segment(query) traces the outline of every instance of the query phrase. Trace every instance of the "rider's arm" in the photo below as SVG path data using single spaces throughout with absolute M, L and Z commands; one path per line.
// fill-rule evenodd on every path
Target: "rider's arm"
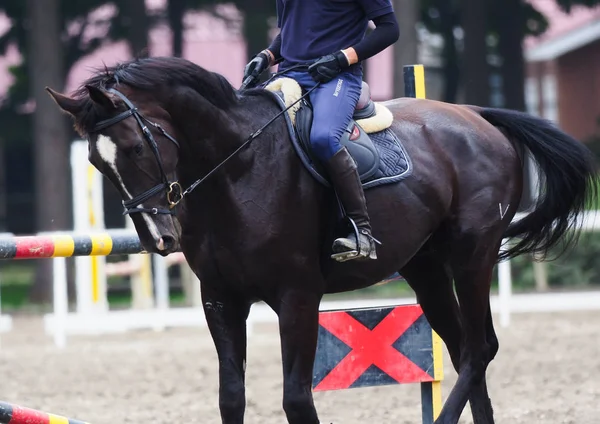
M 270 60 L 270 66 L 281 59 L 281 31 L 275 38 L 267 49 L 264 50 Z M 277 27 L 281 29 L 281 25 L 282 13 L 284 7 L 283 0 L 277 0 L 276 4 L 277 18 Z
M 270 53 L 270 60 L 271 60 L 270 64 L 273 65 L 275 61 L 279 60 L 281 57 L 281 33 L 279 33 L 272 42 L 271 44 L 266 50 L 267 53 Z
M 379 53 L 394 43 L 399 39 L 399 26 L 394 12 L 390 12 L 372 19 L 376 29 L 366 37 L 354 46 L 343 51 L 351 64 L 363 61 Z

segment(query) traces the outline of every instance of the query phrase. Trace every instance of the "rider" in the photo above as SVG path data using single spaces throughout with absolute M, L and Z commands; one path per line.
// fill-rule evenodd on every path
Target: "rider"
M 258 75 L 278 62 L 280 72 L 300 64 L 310 64 L 310 66 L 286 72 L 284 76 L 293 78 L 306 90 L 320 84 L 309 96 L 314 109 L 313 123 L 310 138 L 314 153 L 325 166 L 347 216 L 354 221 L 359 231 L 361 258 L 377 259 L 365 198 L 355 162 L 339 141 L 351 120 L 361 93 L 363 72 L 361 62 L 377 54 L 398 40 L 399 30 L 391 0 L 277 0 L 277 19 L 280 32 L 268 48 L 259 53 L 245 66 L 244 79 Z M 353 232 L 346 238 L 337 238 L 333 244 L 333 254 L 359 250 Z M 371 34 L 365 36 L 369 20 L 373 21 L 375 28 Z

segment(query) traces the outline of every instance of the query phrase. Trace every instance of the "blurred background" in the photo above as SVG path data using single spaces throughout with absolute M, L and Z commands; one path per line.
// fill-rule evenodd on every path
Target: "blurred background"
M 70 93 L 95 68 L 140 56 L 174 55 L 184 57 L 208 69 L 223 74 L 236 88 L 240 85 L 244 66 L 251 57 L 267 46 L 276 34 L 275 0 L 113 0 L 1 0 L 0 5 L 0 232 L 18 235 L 73 229 L 73 202 L 70 145 L 79 138 L 43 89 L 47 86 Z M 553 121 L 596 152 L 600 152 L 600 0 L 393 0 L 401 31 L 400 41 L 366 63 L 366 81 L 370 84 L 374 100 L 382 101 L 403 95 L 402 66 L 417 63 L 425 64 L 427 97 L 444 101 L 524 110 Z M 581 242 L 571 254 L 557 261 L 534 265 L 531 258 L 525 257 L 512 261 L 514 291 L 574 290 L 600 288 L 600 237 L 593 231 L 582 234 Z M 21 310 L 47 305 L 52 299 L 51 261 L 47 260 L 27 261 L 0 261 L 0 279 L 3 310 Z M 104 228 L 125 228 L 118 193 L 105 181 L 101 214 Z M 113 270 L 108 277 L 110 303 L 129 302 L 129 275 Z M 393 296 L 409 293 L 401 280 L 362 291 L 351 296 Z M 169 267 L 172 300 L 183 294 L 182 267 Z M 521 210 L 526 210 L 533 200 L 529 188 L 522 199 Z M 74 260 L 68 259 L 69 282 L 72 290 Z M 108 263 L 124 263 L 128 258 L 110 257 Z M 534 175 L 536 169 L 527 165 L 528 175 Z

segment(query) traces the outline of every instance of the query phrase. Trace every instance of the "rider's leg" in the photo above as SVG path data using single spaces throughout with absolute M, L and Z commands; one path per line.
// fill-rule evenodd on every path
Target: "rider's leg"
M 332 247 L 333 253 L 332 257 L 340 261 L 363 258 L 377 259 L 375 244 L 371 232 L 371 227 L 366 205 L 366 201 L 355 163 L 345 147 L 341 147 L 326 164 L 330 178 L 347 216 L 353 220 L 358 229 L 359 237 L 359 246 L 357 244 L 355 231 L 350 232 L 346 237 L 337 238 L 334 242 Z
M 313 124 L 310 137 L 313 150 L 318 158 L 326 166 L 330 179 L 348 217 L 352 219 L 358 228 L 359 232 L 359 246 L 353 230 L 347 237 L 335 239 L 333 245 L 334 258 L 341 261 L 358 258 L 365 258 L 376 259 L 376 249 L 371 233 L 371 227 L 367 211 L 365 197 L 358 173 L 356 164 L 346 149 L 339 142 L 352 118 L 355 108 L 360 96 L 362 84 L 361 76 L 346 72 L 327 83 L 320 86 L 311 93 L 311 100 L 314 110 Z

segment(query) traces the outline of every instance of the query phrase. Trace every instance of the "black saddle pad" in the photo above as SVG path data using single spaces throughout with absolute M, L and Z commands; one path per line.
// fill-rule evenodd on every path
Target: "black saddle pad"
M 389 128 L 369 135 L 379 155 L 379 163 L 376 171 L 367 177 L 361 179 L 363 189 L 366 189 L 386 184 L 396 183 L 410 175 L 412 171 L 412 163 L 404 147 L 396 135 Z M 299 140 L 295 129 L 287 111 L 284 115 L 292 143 L 296 152 L 307 169 L 314 178 L 322 184 L 328 187 L 332 186 L 323 172 L 321 167 L 312 160 L 311 156 L 303 147 Z M 272 91 L 266 90 L 275 100 L 282 110 L 286 108 L 283 92 L 278 91 Z

